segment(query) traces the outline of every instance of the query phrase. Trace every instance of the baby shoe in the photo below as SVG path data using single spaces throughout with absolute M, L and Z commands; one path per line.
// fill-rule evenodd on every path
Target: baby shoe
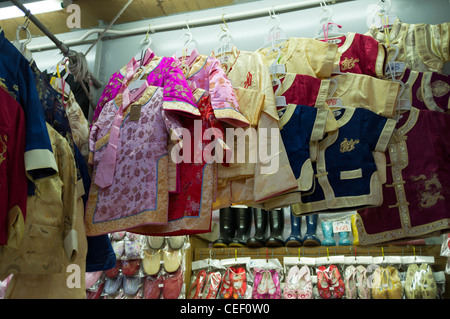
M 164 269 L 168 272 L 174 272 L 179 268 L 181 263 L 181 259 L 179 251 L 164 251 L 163 254 Z
M 221 276 L 220 272 L 214 272 L 214 271 L 209 273 L 202 293 L 202 299 L 216 299 L 217 293 L 218 292 L 221 280 Z
M 105 282 L 103 282 L 95 289 L 97 290 L 87 290 L 86 293 L 86 299 L 99 299 L 103 291 Z
M 345 276 L 345 295 L 346 299 L 356 299 L 358 294 L 357 292 L 356 279 L 356 268 L 352 265 L 351 265 L 346 268 L 344 278 Z
M 367 274 L 367 270 L 364 266 L 360 265 L 356 267 L 356 283 L 357 291 L 359 299 L 371 299 L 371 291 Z
M 183 271 L 179 270 L 178 271 L 172 274 L 168 274 L 164 276 L 163 281 L 163 289 L 162 291 L 164 300 L 165 299 L 178 299 L 179 296 L 182 289 L 183 283 Z
M 86 289 L 89 289 L 93 287 L 101 277 L 103 273 L 103 271 L 99 271 L 95 272 L 86 272 L 85 275 L 85 285 Z
M 127 238 L 124 239 L 124 243 L 125 259 L 139 259 L 142 257 L 140 256 L 141 250 L 141 245 L 139 240 L 134 240 L 127 237 Z M 131 234 L 133 233 L 128 233 Z
M 219 297 L 224 299 L 228 299 L 232 297 L 233 288 L 232 285 L 231 278 L 231 274 L 235 272 L 235 269 L 232 267 L 228 267 L 223 277 L 222 284 L 220 290 Z
M 333 237 L 334 235 L 333 231 L 332 222 L 328 221 L 322 221 L 321 223 L 322 227 L 322 231 L 325 238 L 322 242 L 322 245 L 325 246 L 334 246 L 337 244 L 336 243 Z
M 144 299 L 159 299 L 161 293 L 162 285 L 162 276 L 156 278 L 153 276 L 146 276 L 144 280 Z
M 106 277 L 111 278 L 115 278 L 120 272 L 121 267 L 122 265 L 120 260 L 117 260 L 116 263 L 115 267 L 112 268 L 105 271 L 105 273 Z
M 150 248 L 155 249 L 159 249 L 163 247 L 165 243 L 165 237 L 163 236 L 147 236 L 147 241 Z
M 255 299 L 266 299 L 267 287 L 267 274 L 264 270 L 256 268 L 255 267 L 254 276 L 254 282 L 252 294 L 252 298 Z
M 319 266 L 317 270 L 317 289 L 318 287 L 319 296 L 324 299 L 329 299 L 332 297 L 332 293 L 330 291 L 330 285 L 326 267 L 324 266 Z
M 336 265 L 330 265 L 329 270 L 329 278 L 330 290 L 332 293 L 332 297 L 338 299 L 342 298 L 344 296 L 345 292 L 345 285 L 341 275 Z
M 146 251 L 148 250 L 144 251 L 144 257 L 142 261 L 144 272 L 148 275 L 155 275 L 160 271 L 161 263 L 161 256 L 159 252 L 160 251 Z
M 207 277 L 207 274 L 205 270 L 200 270 L 192 283 L 190 287 L 189 294 L 187 299 L 200 299 L 201 297 L 201 293 Z
M 117 260 L 121 259 L 123 254 L 124 254 L 125 246 L 123 245 L 125 245 L 123 240 L 119 240 L 121 241 L 111 241 L 111 244 L 116 256 L 116 260 Z
M 279 274 L 275 269 L 274 269 L 267 270 L 268 274 L 269 274 L 268 279 L 268 287 L 266 299 L 280 299 L 281 297 L 281 287 L 279 278 Z
M 125 294 L 132 296 L 135 296 L 142 284 L 142 277 L 138 276 L 134 276 L 128 277 L 130 276 L 125 276 L 123 280 L 123 287 Z
M 299 277 L 298 283 L 299 287 L 297 291 L 297 299 L 312 299 L 312 290 L 313 292 L 312 282 L 310 274 L 310 270 L 308 266 L 304 265 L 299 271 L 298 275 Z
M 295 265 L 291 267 L 289 271 L 285 282 L 283 294 L 284 299 L 296 299 L 297 297 L 297 291 L 299 284 L 298 279 L 299 281 L 299 268 Z M 256 283 L 256 276 L 255 278 L 255 285 Z
M 387 287 L 388 299 L 402 299 L 403 295 L 403 291 L 401 282 L 398 270 L 394 267 L 390 266 L 388 266 L 386 270 L 387 274 Z
M 123 260 L 122 263 L 121 270 L 122 268 L 122 273 L 126 276 L 133 276 L 137 274 L 140 269 L 141 261 L 140 259 L 137 259 L 133 260 Z
M 125 237 L 126 233 L 126 231 L 121 231 L 117 232 L 111 233 L 111 240 L 113 240 L 117 241 L 121 240 Z
M 246 270 L 245 269 L 240 267 L 236 269 L 236 271 L 231 273 L 230 275 L 230 279 L 232 284 L 233 291 L 233 295 L 232 295 L 234 299 L 244 299 L 247 286 Z
M 172 237 L 168 237 L 168 243 L 169 247 L 175 250 L 179 249 L 184 246 L 185 240 L 185 236 L 170 236 Z
M 124 276 L 120 275 L 116 278 L 106 278 L 104 288 L 104 293 L 108 295 L 113 295 L 117 293 L 122 284 L 123 278 L 123 277 Z
M 410 264 L 407 269 L 404 287 L 405 291 L 405 295 L 407 299 L 419 299 L 421 298 L 421 294 L 419 282 L 419 276 L 418 270 L 419 272 L 419 266 L 416 264 Z
M 127 239 L 132 241 L 139 240 L 141 236 L 141 235 L 130 232 L 126 232 L 126 237 Z
M 374 270 L 373 274 L 372 283 L 372 295 L 373 299 L 388 299 L 387 289 L 385 285 L 386 279 L 385 279 L 387 270 L 382 267 L 379 267 Z
M 429 265 L 424 263 L 420 267 L 420 285 L 421 295 L 422 299 L 436 299 L 437 295 L 437 286 L 435 281 L 433 272 L 430 266 Z

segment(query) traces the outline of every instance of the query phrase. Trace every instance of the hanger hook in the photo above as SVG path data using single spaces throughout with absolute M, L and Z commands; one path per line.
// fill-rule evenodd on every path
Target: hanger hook
M 186 24 L 187 30 L 180 38 L 181 39 L 186 36 L 188 36 L 188 40 L 185 43 L 185 47 L 186 47 L 192 42 L 193 38 L 193 36 L 191 32 L 188 24 L 188 20 L 186 20 Z
M 224 18 L 225 14 L 222 14 L 222 19 L 224 26 L 225 24 L 225 29 L 224 29 L 221 23 L 220 25 L 221 27 L 224 32 L 228 32 L 229 28 L 228 30 L 228 26 Z

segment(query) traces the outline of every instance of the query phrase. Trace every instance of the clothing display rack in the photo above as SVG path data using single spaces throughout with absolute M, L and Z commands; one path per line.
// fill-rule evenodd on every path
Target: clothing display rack
M 155 14 L 150 4 L 138 4 L 127 10 L 141 13 L 121 25 L 113 25 L 134 0 L 122 0 L 121 8 L 109 23 L 95 23 L 104 17 L 96 9 L 105 5 L 88 6 L 93 29 L 77 27 L 64 35 L 65 26 L 37 17 L 19 0 L 10 0 L 24 15 L 26 32 L 30 20 L 45 36 L 20 44 L 19 28 L 14 42 L 0 28 L 0 121 L 0 203 L 0 280 L 0 299 L 142 299 L 190 301 L 212 299 L 234 301 L 274 299 L 450 299 L 450 220 L 448 191 L 450 176 L 445 167 L 450 158 L 450 103 L 449 44 L 450 24 L 445 16 L 388 15 L 392 1 L 376 0 L 367 6 L 363 0 L 293 0 L 237 4 L 205 10 L 195 9 L 178 16 Z M 335 24 L 329 3 L 344 16 Z M 408 7 L 407 0 L 398 0 L 397 7 Z M 69 287 L 77 274 L 81 285 Z M 190 27 L 198 27 L 195 40 Z M 420 12 L 419 1 L 412 11 Z M 11 168 L 15 174 L 2 174 Z M 79 274 L 70 273 L 78 266 Z M 170 311 L 184 312 L 171 306 Z
M 183 28 L 188 24 L 191 26 L 204 26 L 217 24 L 226 21 L 230 22 L 267 16 L 268 12 L 276 11 L 277 13 L 281 13 L 304 9 L 316 6 L 325 1 L 321 0 L 308 0 L 306 1 L 300 1 L 293 3 L 281 5 L 275 5 L 272 7 L 249 10 L 219 15 L 207 16 L 201 18 L 191 19 L 187 21 L 178 21 L 169 23 L 157 24 L 151 24 L 150 29 L 151 33 L 175 30 Z M 66 41 L 67 44 L 74 45 L 82 44 L 87 42 L 89 37 L 94 34 L 99 34 L 104 33 L 119 38 L 129 36 L 146 34 L 149 30 L 149 26 L 146 26 L 123 30 L 114 30 L 108 29 L 105 33 L 105 29 L 93 29 L 89 30 L 79 38 Z M 46 44 L 32 45 L 28 46 L 28 48 L 31 52 L 46 50 L 54 48 L 55 44 L 51 43 Z M 355 0 L 330 0 L 325 2 L 331 3 L 353 1 Z
M 12 3 L 25 13 L 25 16 L 37 26 L 54 44 L 62 53 L 65 57 L 69 57 L 70 63 L 75 64 L 80 63 L 79 59 L 79 55 L 73 54 L 68 46 L 59 40 L 53 33 L 49 31 L 47 27 L 40 22 L 20 1 L 16 0 L 10 0 Z M 100 81 L 92 75 L 92 73 L 88 70 L 89 77 L 96 88 L 100 88 L 102 85 Z

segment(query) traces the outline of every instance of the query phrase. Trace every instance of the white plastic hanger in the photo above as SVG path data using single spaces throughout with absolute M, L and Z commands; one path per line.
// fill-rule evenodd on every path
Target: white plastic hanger
M 27 26 L 28 22 L 27 20 L 23 25 L 19 25 L 16 30 L 16 39 L 12 42 L 13 44 L 25 58 L 29 61 L 31 61 L 33 57 L 31 51 L 28 50 L 26 46 L 30 43 L 32 39 L 31 37 L 31 33 Z M 24 42 L 20 42 L 20 35 L 19 35 L 21 30 L 25 31 L 27 36 L 26 40 Z
M 196 48 L 196 44 L 194 40 L 193 39 L 193 35 L 188 24 L 188 21 L 186 21 L 186 29 L 182 29 L 185 31 L 181 37 L 180 38 L 181 41 L 185 37 L 185 41 L 182 50 L 175 53 L 178 58 L 187 57 L 191 56 L 193 54 L 198 54 L 198 52 Z
M 383 19 L 387 19 L 389 22 L 388 26 L 390 27 L 398 17 L 394 14 L 389 14 L 391 7 L 391 0 L 380 0 L 374 5 L 369 5 L 366 10 L 369 14 L 366 24 L 370 28 L 374 26 L 379 29 L 383 30 L 385 27 Z
M 289 40 L 288 39 L 283 31 L 280 27 L 280 20 L 279 16 L 275 13 L 274 9 L 270 9 L 272 10 L 269 10 L 269 17 L 266 23 L 267 25 L 269 22 L 273 23 L 272 27 L 269 29 L 269 33 L 268 36 L 266 36 L 264 44 L 257 50 L 260 50 L 269 46 L 269 45 L 273 48 L 277 46 L 279 44 L 287 40 Z
M 144 58 L 152 43 L 152 39 L 149 35 L 150 32 L 152 32 L 151 26 L 150 24 L 147 32 L 145 38 L 140 41 L 140 45 L 143 46 L 145 45 L 144 49 L 136 54 L 134 58 L 136 61 L 140 61 L 141 63 L 141 67 L 144 61 Z
M 181 39 L 186 38 L 185 42 L 181 51 L 177 51 L 174 57 L 180 60 L 181 65 L 180 66 L 185 76 L 189 73 L 192 62 L 196 59 L 199 54 L 196 47 L 195 41 L 193 40 L 193 36 L 191 32 L 187 20 L 186 25 L 187 28 L 184 33 L 180 38 Z
M 346 36 L 346 33 L 339 32 L 342 26 L 332 21 L 333 13 L 331 7 L 322 0 L 320 4 L 322 10 L 320 14 L 321 19 L 319 25 L 316 30 L 314 39 L 318 40 L 323 39 L 328 42 L 330 38 L 337 37 Z
M 215 48 L 213 52 L 214 54 L 219 60 L 222 64 L 224 64 L 227 56 L 227 54 L 231 53 L 234 46 L 234 45 L 231 39 L 231 33 L 226 23 L 223 15 L 222 17 L 223 23 L 220 24 L 220 28 L 218 36 L 220 44 L 219 46 Z

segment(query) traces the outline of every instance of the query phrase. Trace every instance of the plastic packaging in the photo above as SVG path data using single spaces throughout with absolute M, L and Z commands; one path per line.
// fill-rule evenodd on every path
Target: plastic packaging
M 143 299 L 176 299 L 185 298 L 184 288 L 185 260 L 185 251 L 189 246 L 184 236 L 165 237 L 159 236 L 146 236 L 147 238 L 142 243 L 142 259 L 143 287 Z
M 345 299 L 371 299 L 371 281 L 369 278 L 369 273 L 367 269 L 368 266 L 374 262 L 372 256 L 346 256 L 345 259 L 344 282 L 345 284 Z
M 438 287 L 434 276 L 434 272 L 431 265 L 434 263 L 434 257 L 430 256 L 413 256 L 409 257 L 404 257 L 403 261 L 407 268 L 404 286 L 405 298 L 408 299 L 436 299 L 438 296 Z
M 441 236 L 442 240 L 440 255 L 444 257 L 450 257 L 450 232 L 449 234 L 445 234 Z
M 332 217 L 327 217 L 321 220 L 321 225 L 324 238 L 322 242 L 322 246 L 349 246 L 353 244 L 354 240 L 352 224 L 352 219 L 353 213 L 340 213 L 335 215 Z
M 222 284 L 219 292 L 218 299 L 251 299 L 252 293 L 248 283 L 252 282 L 252 276 L 249 269 L 250 261 L 250 257 L 242 257 L 240 258 L 235 258 L 225 259 L 221 260 L 221 263 L 226 269 L 225 273 L 222 280 Z
M 381 258 L 374 257 L 374 262 L 380 265 L 372 272 L 372 287 L 371 291 L 372 295 L 372 299 L 403 299 L 403 290 L 399 272 L 399 268 L 402 263 L 402 258 L 399 256 L 387 256 L 385 257 L 379 257 Z
M 87 291 L 87 296 L 92 297 L 99 297 L 106 299 L 171 299 L 184 298 L 184 279 L 185 259 L 184 261 L 185 251 L 189 246 L 186 240 L 185 236 L 176 236 L 172 241 L 171 237 L 157 236 L 146 236 L 129 232 L 118 232 L 110 234 L 112 245 L 117 257 L 117 261 L 115 267 L 104 272 L 102 290 L 100 296 L 97 289 L 94 295 L 94 287 Z M 151 247 L 159 246 L 157 250 L 152 249 Z M 97 286 L 102 283 L 100 280 Z
M 252 290 L 252 299 L 281 299 L 282 294 L 281 291 L 281 283 L 284 277 L 283 267 L 278 259 L 252 259 L 250 263 L 250 269 L 252 272 L 253 283 Z
M 313 278 L 311 268 L 313 268 L 315 264 L 315 258 L 303 257 L 284 257 L 283 261 L 285 278 L 285 282 L 283 288 L 283 299 L 313 299 Z
M 345 293 L 345 286 L 342 273 L 343 267 L 345 263 L 345 256 L 330 256 L 328 257 L 322 257 L 316 258 L 316 268 L 317 282 L 318 298 L 325 299 L 339 299 L 344 297 Z
M 188 299 L 216 299 L 219 292 L 220 285 L 221 285 L 223 276 L 226 270 L 219 260 L 213 259 L 203 259 L 205 260 L 195 261 L 192 264 L 192 271 L 190 287 L 188 295 Z

